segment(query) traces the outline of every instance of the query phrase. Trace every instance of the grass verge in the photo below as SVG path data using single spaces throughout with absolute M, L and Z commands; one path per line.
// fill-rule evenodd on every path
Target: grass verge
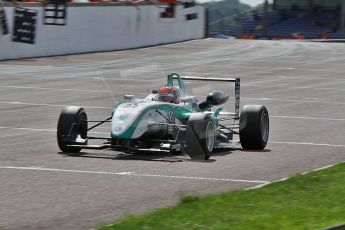
M 333 167 L 323 170 L 303 175 L 297 175 L 285 181 L 277 182 L 255 190 L 243 190 L 214 195 L 209 195 L 201 197 L 189 196 L 183 197 L 177 206 L 157 210 L 149 214 L 140 216 L 129 216 L 109 226 L 99 228 L 99 230 L 130 229 L 155 229 L 159 230 L 166 229 L 174 229 L 178 230 L 185 229 L 205 230 L 218 229 L 303 229 L 321 229 L 339 224 L 345 223 L 345 162 Z

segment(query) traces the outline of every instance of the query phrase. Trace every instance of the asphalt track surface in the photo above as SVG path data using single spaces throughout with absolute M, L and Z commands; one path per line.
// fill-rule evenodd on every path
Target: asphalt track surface
M 345 87 L 344 68 L 345 44 L 277 41 L 252 41 L 207 39 L 163 46 L 125 51 L 7 61 L 0 61 L 0 229 L 90 229 L 128 214 L 139 214 L 176 203 L 182 195 L 216 193 L 256 186 L 307 171 L 337 163 L 345 160 L 344 126 L 345 122 Z M 143 98 L 149 89 L 157 89 L 164 84 L 167 73 L 174 71 L 190 76 L 219 77 L 241 77 L 241 104 L 265 104 L 269 110 L 271 126 L 269 143 L 266 151 L 243 151 L 239 148 L 215 154 L 208 162 L 191 161 L 187 156 L 176 156 L 152 154 L 126 155 L 111 151 L 85 151 L 81 156 L 68 156 L 60 153 L 56 143 L 56 127 L 60 110 L 67 105 L 79 105 L 84 107 L 91 119 L 104 119 L 110 115 L 112 105 L 126 94 L 134 94 Z M 201 98 L 213 89 L 221 89 L 232 92 L 232 85 L 186 82 L 190 92 Z M 109 127 L 105 126 L 95 130 L 95 135 L 108 136 Z M 233 112 L 232 102 L 225 109 Z

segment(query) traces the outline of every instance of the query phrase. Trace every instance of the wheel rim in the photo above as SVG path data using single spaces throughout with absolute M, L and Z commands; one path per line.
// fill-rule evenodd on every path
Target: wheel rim
M 267 113 L 263 113 L 261 117 L 261 131 L 262 139 L 265 143 L 266 142 L 268 141 L 269 131 L 269 118 Z
M 206 143 L 208 151 L 211 152 L 213 150 L 215 141 L 215 132 L 213 123 L 210 120 L 207 125 L 206 134 Z
M 79 135 L 84 139 L 86 138 L 87 134 L 87 116 L 84 114 L 83 113 L 78 121 L 77 132 L 78 136 Z

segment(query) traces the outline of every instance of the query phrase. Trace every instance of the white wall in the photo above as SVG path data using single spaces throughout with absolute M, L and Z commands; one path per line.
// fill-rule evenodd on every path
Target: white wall
M 120 50 L 162 44 L 178 42 L 193 39 L 203 38 L 205 30 L 204 25 L 204 8 L 199 6 L 183 9 L 182 6 L 178 6 L 177 15 L 176 19 L 162 19 L 158 16 L 163 9 L 162 6 L 147 5 L 133 6 L 104 6 L 73 6 L 68 8 L 67 25 L 63 26 L 43 25 L 43 7 L 28 7 L 26 8 L 38 10 L 38 21 L 36 31 L 36 42 L 34 45 L 11 42 L 11 35 L 0 35 L 0 60 L 33 57 L 57 55 L 101 51 Z M 5 7 L 6 14 L 11 33 L 13 29 L 13 19 L 14 7 Z M 199 16 L 197 20 L 185 21 L 185 13 L 195 13 Z

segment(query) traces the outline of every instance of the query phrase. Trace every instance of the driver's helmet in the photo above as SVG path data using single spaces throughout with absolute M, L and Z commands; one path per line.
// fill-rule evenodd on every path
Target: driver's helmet
M 180 93 L 178 88 L 173 86 L 168 86 L 160 88 L 159 92 L 158 97 L 159 100 L 165 102 L 177 104 L 180 103 Z

